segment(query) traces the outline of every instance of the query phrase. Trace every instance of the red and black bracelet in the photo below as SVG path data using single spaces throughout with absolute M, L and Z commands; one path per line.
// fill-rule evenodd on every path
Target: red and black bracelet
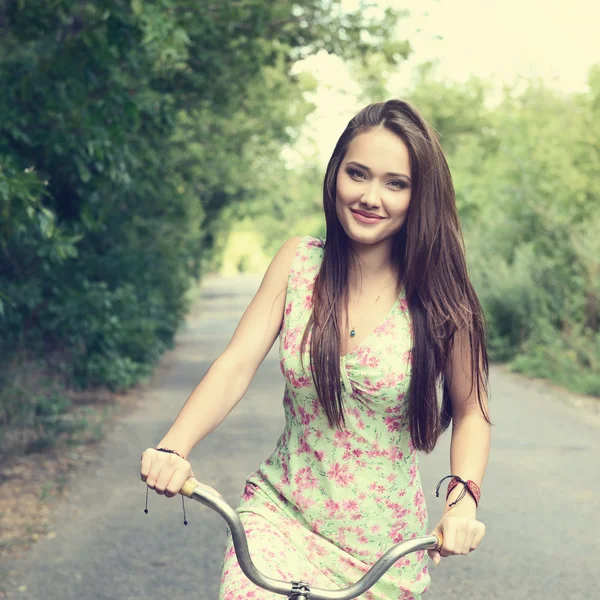
M 436 489 L 436 497 L 439 497 L 439 489 L 443 481 L 451 477 L 447 490 L 446 498 L 447 500 L 452 490 L 459 484 L 463 484 L 463 489 L 458 496 L 449 506 L 452 507 L 464 497 L 468 491 L 474 499 L 476 504 L 477 509 L 480 501 L 481 493 L 480 489 L 474 481 L 470 480 L 466 480 L 466 481 L 459 477 L 454 475 L 448 475 L 439 482 Z

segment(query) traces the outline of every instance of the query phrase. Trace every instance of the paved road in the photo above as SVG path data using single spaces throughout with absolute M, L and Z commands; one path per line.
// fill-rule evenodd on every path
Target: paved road
M 11 597 L 33 600 L 101 600 L 216 599 L 226 527 L 206 508 L 188 502 L 189 527 L 181 525 L 181 501 L 150 496 L 149 516 L 144 514 L 144 488 L 137 475 L 139 451 L 158 441 L 191 390 L 225 346 L 258 283 L 255 278 L 211 279 L 203 285 L 201 309 L 192 315 L 178 339 L 178 343 L 139 409 L 122 420 L 107 438 L 97 464 L 73 480 L 70 495 L 55 519 L 56 538 L 38 543 L 27 559 L 4 565 L 19 572 Z M 433 581 L 428 598 L 458 598 L 516 600 L 581 599 L 594 597 L 600 549 L 598 518 L 600 491 L 599 445 L 600 415 L 594 402 L 577 406 L 548 386 L 494 369 L 492 373 L 493 446 L 479 517 L 487 526 L 488 535 L 479 550 L 466 557 L 450 557 L 432 571 Z M 262 366 L 246 396 L 222 426 L 198 446 L 191 457 L 198 477 L 221 491 L 228 501 L 235 504 L 246 477 L 273 448 L 283 426 L 281 402 L 283 385 L 275 347 Z M 432 522 L 437 522 L 443 502 L 432 493 L 437 480 L 448 472 L 448 440 L 446 435 L 433 454 L 422 458 L 422 475 Z

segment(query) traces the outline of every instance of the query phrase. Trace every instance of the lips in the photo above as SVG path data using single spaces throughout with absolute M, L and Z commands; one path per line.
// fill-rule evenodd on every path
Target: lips
M 384 218 L 378 215 L 370 213 L 363 211 L 361 211 L 350 209 L 353 213 L 361 215 L 367 218 L 377 219 L 381 219 Z

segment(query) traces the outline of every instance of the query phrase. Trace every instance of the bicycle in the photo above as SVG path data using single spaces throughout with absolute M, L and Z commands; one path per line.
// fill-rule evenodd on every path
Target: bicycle
M 317 588 L 311 588 L 307 582 L 298 581 L 286 582 L 274 579 L 263 574 L 254 566 L 249 551 L 247 538 L 241 521 L 238 515 L 216 490 L 190 477 L 179 493 L 212 509 L 222 516 L 230 530 L 237 559 L 244 574 L 256 585 L 268 591 L 286 596 L 290 600 L 351 600 L 365 593 L 392 567 L 395 562 L 407 554 L 421 550 L 440 549 L 443 543 L 442 536 L 431 535 L 419 537 L 396 544 L 385 553 L 381 557 L 360 580 L 348 587 L 338 590 L 329 590 Z

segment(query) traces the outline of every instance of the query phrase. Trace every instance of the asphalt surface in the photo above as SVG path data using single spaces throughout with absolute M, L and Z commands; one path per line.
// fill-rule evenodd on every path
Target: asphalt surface
M 231 279 L 208 278 L 202 288 L 200 303 L 178 338 L 177 347 L 169 356 L 137 410 L 120 420 L 103 443 L 96 464 L 72 479 L 68 497 L 58 510 L 52 525 L 57 537 L 39 542 L 26 558 L 2 566 L 12 572 L 9 597 L 33 600 L 93 600 L 216 599 L 226 530 L 219 517 L 203 506 L 186 501 L 189 526 L 182 525 L 181 500 L 150 495 L 148 516 L 144 514 L 145 489 L 138 476 L 140 451 L 160 440 L 185 399 L 227 343 L 259 282 L 254 276 Z M 540 382 L 527 380 L 498 367 L 492 370 L 492 394 L 493 444 L 478 517 L 487 526 L 487 535 L 479 549 L 467 556 L 445 558 L 438 568 L 431 567 L 432 581 L 428 599 L 457 598 L 517 600 L 580 599 L 598 597 L 596 581 L 600 556 L 600 466 L 600 402 L 568 395 Z M 236 504 L 245 479 L 273 449 L 283 427 L 282 399 L 284 382 L 279 368 L 276 344 L 258 372 L 246 395 L 222 426 L 196 447 L 190 458 L 199 479 L 218 489 L 231 504 Z M 443 437 L 433 454 L 421 458 L 421 473 L 433 528 L 444 504 L 434 496 L 435 483 L 449 472 L 449 436 Z

